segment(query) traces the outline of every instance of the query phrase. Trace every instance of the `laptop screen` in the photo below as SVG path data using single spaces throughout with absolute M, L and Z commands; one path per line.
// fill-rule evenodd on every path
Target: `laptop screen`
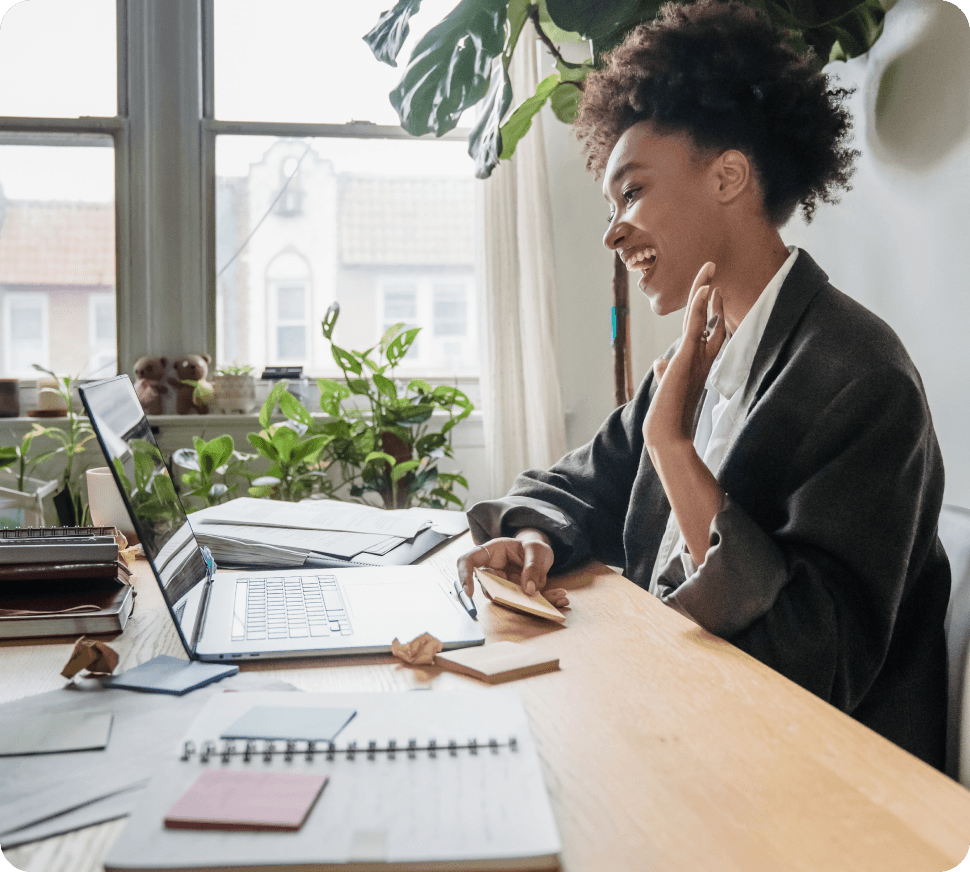
M 147 419 L 128 376 L 121 376 L 81 387 L 80 393 L 93 428 L 128 509 L 132 523 L 155 574 L 188 653 L 193 654 L 198 634 L 207 569 L 200 546 L 195 538 Z

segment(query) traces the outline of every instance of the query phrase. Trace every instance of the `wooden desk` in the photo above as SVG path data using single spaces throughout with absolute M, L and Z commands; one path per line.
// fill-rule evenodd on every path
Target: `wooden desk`
M 695 872 L 837 872 L 944 872 L 962 861 L 970 843 L 970 792 L 718 638 L 703 631 L 604 566 L 595 565 L 566 578 L 573 606 L 564 628 L 478 602 L 488 640 L 524 640 L 560 656 L 562 671 L 516 681 L 531 719 L 563 845 L 562 866 L 565 872 L 684 871 Z M 428 684 L 437 689 L 486 685 L 433 668 L 411 669 L 386 656 L 245 664 L 308 690 L 395 690 Z M 117 821 L 3 852 L 13 865 L 26 872 L 93 872 L 125 821 Z M 0 644 L 0 697 L 3 701 L 61 686 L 60 671 L 72 645 L 55 642 L 29 645 Z M 139 595 L 133 620 L 115 643 L 125 669 L 160 653 L 181 654 L 177 637 L 146 567 L 137 580 Z M 455 558 L 469 547 L 465 536 L 428 558 L 452 578 Z

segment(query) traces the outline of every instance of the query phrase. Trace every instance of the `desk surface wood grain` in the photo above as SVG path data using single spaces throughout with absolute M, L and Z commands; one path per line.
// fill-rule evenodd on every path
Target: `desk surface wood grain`
M 562 868 L 568 872 L 647 870 L 654 872 L 829 872 L 943 872 L 957 866 L 970 846 L 970 792 L 730 645 L 697 627 L 606 567 L 594 564 L 563 578 L 572 603 L 564 627 L 488 604 L 476 596 L 487 640 L 522 640 L 560 658 L 561 671 L 515 681 L 530 716 L 563 846 Z M 244 665 L 308 691 L 399 690 L 428 686 L 436 690 L 475 686 L 487 695 L 488 685 L 431 667 L 413 669 L 385 656 L 269 661 Z M 100 872 L 102 858 L 125 822 L 116 821 L 6 851 L 3 856 L 23 872 Z M 146 565 L 139 563 L 136 610 L 127 629 L 111 643 L 121 654 L 120 670 L 162 653 L 185 656 Z M 59 674 L 73 643 L 58 640 L 27 645 L 0 642 L 0 700 L 7 701 L 63 685 Z M 428 561 L 453 578 L 455 558 L 469 546 L 465 536 L 433 554 Z

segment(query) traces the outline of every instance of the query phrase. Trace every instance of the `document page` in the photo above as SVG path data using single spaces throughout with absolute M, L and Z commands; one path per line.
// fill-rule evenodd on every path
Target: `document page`
M 381 534 L 409 539 L 429 524 L 428 520 L 418 515 L 391 513 L 382 509 L 332 500 L 325 500 L 297 503 L 243 497 L 195 513 L 192 520 L 203 519 L 208 524 L 236 524 L 309 530 L 318 530 Z

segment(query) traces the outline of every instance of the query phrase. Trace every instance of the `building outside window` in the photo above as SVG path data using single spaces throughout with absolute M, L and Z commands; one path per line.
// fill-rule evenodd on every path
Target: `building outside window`
M 8 377 L 34 377 L 38 374 L 31 367 L 35 363 L 48 368 L 50 362 L 49 303 L 47 295 L 42 292 L 5 292 L 3 298 L 3 365 Z
M 458 344 L 461 301 L 442 297 L 436 310 L 431 283 L 443 276 L 464 286 L 464 337 L 476 334 L 475 179 L 463 128 L 439 139 L 415 140 L 404 133 L 386 97 L 402 71 L 377 62 L 361 39 L 388 5 L 382 0 L 345 4 L 338 16 L 317 0 L 175 0 L 162 4 L 109 0 L 32 0 L 6 8 L 0 31 L 0 303 L 0 336 L 11 336 L 10 316 L 29 320 L 21 295 L 45 295 L 47 339 L 37 335 L 37 307 L 31 309 L 32 338 L 19 340 L 17 356 L 36 354 L 58 373 L 94 377 L 126 370 L 142 355 L 209 351 L 218 365 L 300 363 L 311 376 L 339 372 L 319 327 L 329 305 L 339 302 L 341 313 L 334 339 L 345 348 L 365 349 L 378 342 L 385 304 L 380 284 L 388 275 L 418 280 L 417 321 L 423 332 L 412 354 L 428 378 L 477 377 L 477 342 Z M 405 60 L 419 37 L 451 9 L 452 0 L 425 0 L 400 57 Z M 273 260 L 289 250 L 304 258 L 305 276 L 271 275 Z M 13 346 L 5 341 L 0 376 L 13 375 Z
M 334 16 L 315 0 L 282 0 L 269 16 L 260 0 L 212 0 L 211 119 L 207 120 L 216 179 L 215 230 L 218 360 L 266 365 L 301 364 L 310 375 L 336 375 L 339 371 L 319 328 L 328 307 L 336 300 L 341 310 L 333 340 L 342 347 L 363 350 L 376 344 L 386 326 L 402 320 L 423 330 L 406 359 L 405 370 L 431 377 L 478 376 L 477 343 L 466 341 L 478 328 L 472 321 L 476 282 L 475 181 L 463 134 L 443 140 L 420 141 L 404 136 L 386 96 L 401 72 L 378 63 L 361 40 L 387 5 L 383 0 L 360 2 Z M 282 250 L 300 251 L 313 283 L 256 282 Z M 450 9 L 447 0 L 426 0 L 414 24 L 437 22 Z M 447 277 L 439 293 L 432 289 L 436 274 Z M 414 289 L 394 294 L 394 282 Z M 414 37 L 401 53 L 406 59 Z M 441 295 L 436 316 L 434 293 Z M 353 88 L 336 86 L 352 79 Z

